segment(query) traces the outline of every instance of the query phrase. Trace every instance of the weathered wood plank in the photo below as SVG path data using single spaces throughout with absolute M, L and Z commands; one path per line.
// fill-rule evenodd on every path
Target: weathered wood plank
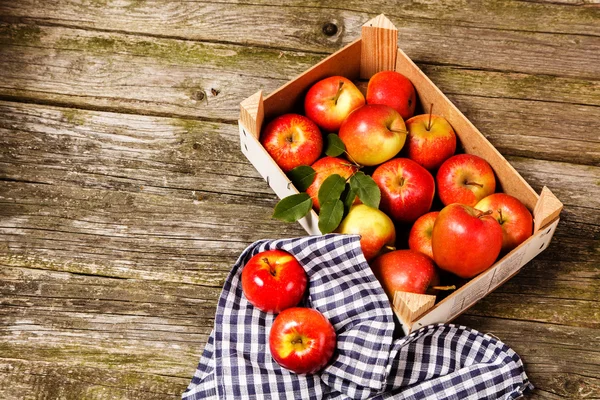
M 34 0 L 24 0 L 17 4 L 9 2 L 0 5 L 0 10 L 4 15 L 48 23 L 98 29 L 138 33 L 149 35 L 174 36 L 195 40 L 240 42 L 278 47 L 282 46 L 313 51 L 328 51 L 340 43 L 346 44 L 353 40 L 350 36 L 360 31 L 360 25 L 379 13 L 384 13 L 400 30 L 411 24 L 428 27 L 422 32 L 436 34 L 443 26 L 454 25 L 463 28 L 481 28 L 500 31 L 539 32 L 592 36 L 600 36 L 600 30 L 597 24 L 600 13 L 595 7 L 574 7 L 551 3 L 541 4 L 516 1 L 471 1 L 458 4 L 450 0 L 431 3 L 417 2 L 400 3 L 348 1 L 329 1 L 325 4 L 319 1 L 258 1 L 248 4 L 231 1 L 216 2 L 190 1 L 175 3 L 157 0 L 129 1 L 104 0 L 89 2 L 79 2 L 71 0 L 59 0 L 42 9 Z M 324 23 L 334 23 L 338 31 L 329 37 L 323 31 Z M 277 26 L 278 35 L 273 35 L 268 25 Z M 245 30 L 242 37 L 236 32 L 241 27 L 253 27 Z
M 0 51 L 7 56 L 0 58 L 0 68 L 5 68 L 5 81 L 0 87 L 0 96 L 25 100 L 74 105 L 80 107 L 159 115 L 185 115 L 196 118 L 235 121 L 239 113 L 239 101 L 258 88 L 270 91 L 281 85 L 288 76 L 307 68 L 319 57 L 296 53 L 282 56 L 272 50 L 262 49 L 253 52 L 243 47 L 234 48 L 220 45 L 202 44 L 166 39 L 156 42 L 120 34 L 108 35 L 61 28 L 44 27 L 39 35 L 33 34 L 31 47 L 12 44 Z M 491 92 L 490 97 L 483 97 L 479 88 L 482 77 L 457 82 L 454 87 L 465 82 L 465 94 L 450 94 L 451 98 L 504 154 L 532 156 L 532 148 L 536 148 L 536 157 L 560 161 L 594 164 L 600 152 L 600 140 L 596 131 L 590 128 L 600 116 L 600 107 L 588 105 L 496 98 L 507 94 L 507 87 L 521 86 L 522 75 L 506 74 L 498 93 Z M 26 35 L 21 26 L 8 25 L 5 38 L 9 42 Z M 264 56 L 276 64 L 269 77 L 262 77 L 264 68 L 255 59 Z M 44 79 L 40 79 L 40 70 L 37 59 L 53 59 L 53 63 L 45 67 Z M 588 102 L 600 104 L 600 90 L 591 90 L 586 98 Z M 559 84 L 564 92 L 568 92 L 573 80 L 562 80 Z M 534 80 L 528 87 L 535 92 L 541 83 Z M 43 48 L 35 47 L 35 40 L 43 40 Z M 496 78 L 499 73 L 492 73 L 491 78 Z M 206 67 L 199 70 L 198 65 Z

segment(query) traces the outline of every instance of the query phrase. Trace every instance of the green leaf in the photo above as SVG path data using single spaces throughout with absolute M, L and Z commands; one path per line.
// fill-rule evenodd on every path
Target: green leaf
M 350 183 L 351 187 L 357 194 L 362 203 L 374 208 L 378 208 L 380 203 L 381 195 L 380 189 L 372 178 L 360 171 L 351 176 Z
M 320 231 L 324 234 L 333 232 L 339 225 L 342 219 L 344 212 L 344 206 L 342 201 L 338 199 L 333 199 L 335 200 L 330 200 L 321 205 L 320 209 L 319 220 L 318 224 Z
M 340 199 L 340 197 L 345 187 L 345 179 L 338 174 L 332 174 L 323 181 L 319 190 L 318 195 L 318 200 L 320 205 L 332 200 Z
M 342 194 L 341 199 L 342 200 L 344 204 L 345 209 L 346 213 L 353 204 L 357 194 L 355 190 L 353 190 L 349 184 L 346 184 L 345 190 Z
M 345 152 L 345 146 L 343 142 L 338 135 L 332 133 L 327 135 L 326 141 L 326 145 L 325 154 L 332 157 L 337 157 Z
M 278 202 L 274 210 L 273 217 L 286 222 L 293 222 L 297 221 L 308 214 L 312 207 L 312 200 L 308 194 L 304 193 L 297 194 L 286 197 Z
M 311 166 L 302 165 L 295 168 L 288 172 L 288 176 L 296 188 L 301 192 L 306 191 L 308 187 L 312 184 L 316 176 L 315 170 Z

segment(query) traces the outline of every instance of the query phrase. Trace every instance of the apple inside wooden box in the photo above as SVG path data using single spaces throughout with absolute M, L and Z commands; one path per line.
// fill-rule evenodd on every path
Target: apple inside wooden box
M 279 197 L 283 198 L 298 192 L 286 175 L 272 159 L 259 142 L 260 132 L 263 122 L 297 109 L 311 85 L 327 76 L 340 75 L 353 81 L 366 80 L 379 71 L 396 70 L 410 79 L 416 89 L 420 104 L 435 104 L 435 113 L 444 116 L 454 129 L 464 152 L 482 157 L 492 166 L 497 178 L 498 190 L 516 197 L 533 213 L 534 221 L 533 235 L 519 246 L 504 256 L 491 267 L 468 282 L 436 304 L 434 296 L 404 292 L 396 292 L 393 301 L 393 308 L 406 334 L 430 323 L 448 322 L 455 318 L 518 272 L 520 268 L 536 256 L 548 246 L 559 220 L 562 204 L 545 186 L 538 195 L 507 161 L 410 59 L 397 45 L 397 29 L 383 14 L 363 24 L 361 38 L 328 57 L 307 71 L 264 98 L 260 91 L 242 102 L 239 124 L 242 151 Z M 317 214 L 313 209 L 300 223 L 310 235 L 320 235 Z

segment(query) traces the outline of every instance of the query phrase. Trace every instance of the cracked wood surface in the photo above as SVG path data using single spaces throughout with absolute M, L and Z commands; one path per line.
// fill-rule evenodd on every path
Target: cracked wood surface
M 237 122 L 240 101 L 260 89 L 268 93 L 359 36 L 362 23 L 383 11 L 399 29 L 399 44 L 499 150 L 538 192 L 547 185 L 566 206 L 551 245 L 519 273 L 456 321 L 499 337 L 520 354 L 535 388 L 530 399 L 600 398 L 599 310 L 600 206 L 600 9 L 596 1 L 505 1 L 375 2 L 343 1 L 169 2 L 164 0 L 0 1 L 0 399 L 177 399 L 188 384 L 212 326 L 217 299 L 232 262 L 254 240 L 305 235 L 300 226 L 270 219 L 277 198 L 239 150 Z M 327 21 L 338 26 L 334 36 L 325 36 L 322 28 Z

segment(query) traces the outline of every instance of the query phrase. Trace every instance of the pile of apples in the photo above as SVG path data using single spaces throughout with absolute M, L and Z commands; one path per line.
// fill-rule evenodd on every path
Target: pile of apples
M 444 117 L 432 114 L 432 104 L 428 114 L 414 115 L 417 99 L 414 87 L 408 78 L 395 71 L 383 71 L 374 75 L 369 81 L 365 97 L 352 81 L 340 76 L 328 77 L 314 84 L 308 91 L 304 100 L 305 115 L 287 114 L 274 118 L 262 131 L 260 141 L 272 158 L 290 178 L 301 193 L 284 198 L 275 207 L 274 217 L 286 221 L 297 221 L 313 209 L 319 213 L 319 227 L 322 233 L 334 232 L 361 235 L 360 243 L 365 257 L 390 298 L 396 290 L 425 294 L 439 283 L 438 267 L 461 278 L 471 278 L 490 267 L 501 254 L 508 252 L 532 235 L 532 214 L 516 197 L 497 192 L 494 171 L 486 160 L 472 154 L 456 154 L 457 138 L 452 126 Z M 398 237 L 407 237 L 409 243 L 396 243 Z M 440 206 L 432 210 L 436 193 Z
M 325 316 L 316 309 L 297 306 L 305 296 L 308 281 L 306 273 L 301 265 L 293 255 L 281 250 L 267 250 L 254 255 L 244 266 L 241 277 L 242 290 L 247 300 L 262 312 L 278 314 L 274 320 L 269 333 L 269 347 L 272 357 L 280 366 L 298 374 L 313 374 L 324 368 L 332 358 L 337 344 L 337 337 L 333 326 Z

